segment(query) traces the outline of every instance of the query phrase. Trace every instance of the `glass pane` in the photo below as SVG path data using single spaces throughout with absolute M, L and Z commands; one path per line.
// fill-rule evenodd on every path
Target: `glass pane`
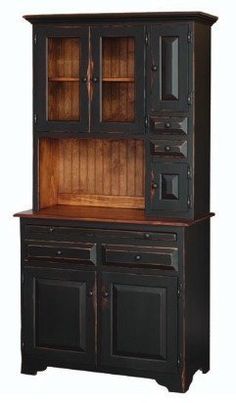
M 80 42 L 79 38 L 48 38 L 48 120 L 80 120 L 80 98 L 79 94 L 80 88 L 79 82 L 80 78 L 79 74 L 80 72 Z
M 107 37 L 102 39 L 102 120 L 105 121 L 130 122 L 134 121 L 134 113 L 135 107 L 134 103 L 135 95 L 135 90 L 134 82 L 135 78 L 134 69 L 134 60 L 135 56 L 134 51 L 134 38 L 130 37 Z

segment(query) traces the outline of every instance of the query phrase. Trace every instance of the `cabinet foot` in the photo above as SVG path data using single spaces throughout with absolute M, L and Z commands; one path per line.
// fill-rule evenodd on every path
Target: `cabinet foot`
M 32 375 L 36 375 L 38 371 L 42 371 L 46 369 L 47 367 L 48 366 L 41 362 L 41 361 L 30 358 L 23 357 L 22 359 L 21 372 L 23 374 Z
M 209 372 L 210 368 L 209 369 L 209 365 L 205 365 L 207 366 L 203 366 L 201 369 L 202 373 L 205 374 L 208 372 Z
M 180 375 L 181 374 L 170 374 L 165 373 L 161 374 L 158 374 L 158 375 L 155 380 L 159 384 L 166 387 L 167 388 L 169 392 L 184 393 L 188 390 L 191 381 L 189 378 L 188 382 L 184 381 L 183 380 Z

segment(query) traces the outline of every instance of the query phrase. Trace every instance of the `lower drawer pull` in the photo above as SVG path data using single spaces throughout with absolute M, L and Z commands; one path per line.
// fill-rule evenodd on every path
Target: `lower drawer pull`
M 150 237 L 151 237 L 149 233 L 145 233 L 144 236 L 145 239 L 150 239 Z
M 57 255 L 60 256 L 62 255 L 62 251 L 61 250 L 57 250 Z
M 170 152 L 171 151 L 171 147 L 169 146 L 165 146 L 165 150 L 166 152 Z
M 136 261 L 140 261 L 141 259 L 141 255 L 136 255 L 135 258 Z

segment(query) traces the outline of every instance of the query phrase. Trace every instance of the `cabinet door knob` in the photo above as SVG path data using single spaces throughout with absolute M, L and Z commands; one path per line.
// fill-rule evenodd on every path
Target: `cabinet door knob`
M 62 255 L 62 251 L 61 250 L 57 250 L 57 254 L 58 256 Z
M 145 233 L 144 236 L 145 239 L 150 239 L 150 234 L 149 233 Z
M 87 77 L 83 77 L 82 80 L 83 83 L 87 83 Z
M 156 72 L 158 68 L 157 65 L 152 65 L 152 71 Z
M 169 146 L 165 146 L 165 151 L 169 152 L 171 149 L 171 147 Z
M 98 83 L 99 80 L 98 77 L 93 77 L 92 80 L 93 83 Z
M 140 255 L 136 255 L 135 258 L 136 261 L 140 261 L 141 260 L 141 256 Z
M 49 229 L 49 230 L 51 233 L 54 232 L 55 228 L 51 226 Z
M 89 296 L 93 296 L 93 291 L 91 289 L 89 292 Z
M 106 298 L 110 295 L 109 294 L 106 290 L 103 294 L 103 297 Z
M 153 189 L 157 189 L 158 188 L 158 184 L 157 183 L 153 183 L 152 186 Z
M 165 128 L 169 129 L 171 126 L 172 125 L 168 122 L 165 123 Z

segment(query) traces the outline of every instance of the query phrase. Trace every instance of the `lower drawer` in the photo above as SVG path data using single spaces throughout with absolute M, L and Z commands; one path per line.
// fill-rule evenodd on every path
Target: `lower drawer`
M 65 243 L 41 244 L 36 242 L 34 243 L 28 243 L 25 248 L 25 252 L 24 261 L 29 262 L 33 260 L 65 261 L 73 262 L 90 265 L 96 265 L 96 244 L 92 243 L 88 243 L 64 244 Z
M 173 247 L 158 247 L 152 246 L 152 247 L 136 245 L 126 245 L 102 244 L 102 263 L 105 265 L 113 265 L 135 267 L 139 267 L 162 268 L 172 270 L 178 270 L 178 249 Z

